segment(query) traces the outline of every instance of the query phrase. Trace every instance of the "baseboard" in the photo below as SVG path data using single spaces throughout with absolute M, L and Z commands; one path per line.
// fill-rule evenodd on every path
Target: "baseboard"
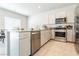
M 69 43 L 75 43 L 77 42 L 66 41 Z

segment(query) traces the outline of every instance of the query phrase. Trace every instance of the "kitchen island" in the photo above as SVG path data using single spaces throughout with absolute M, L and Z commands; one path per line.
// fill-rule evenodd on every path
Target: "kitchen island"
M 43 46 L 49 39 L 50 41 L 51 33 L 50 35 L 51 31 L 52 30 L 46 29 L 42 30 L 24 30 L 26 31 L 22 30 L 17 30 L 9 31 L 8 34 L 8 39 L 9 39 L 8 43 L 9 41 L 8 46 L 8 55 L 13 56 L 27 56 L 31 55 L 31 51 L 32 53 L 31 48 L 32 50 L 31 46 L 32 42 L 31 43 L 32 38 L 31 33 L 33 32 L 40 31 L 40 46 Z
M 8 43 L 9 41 L 8 46 L 8 55 L 11 56 L 26 56 L 30 55 L 30 43 L 31 35 L 31 31 L 16 31 L 12 30 L 14 31 L 9 31 L 8 34 L 8 39 L 9 39 Z

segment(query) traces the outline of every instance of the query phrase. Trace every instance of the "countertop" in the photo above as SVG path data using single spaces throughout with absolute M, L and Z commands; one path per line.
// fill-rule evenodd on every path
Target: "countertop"
M 48 28 L 50 29 L 45 29 L 33 30 L 15 30 L 18 32 L 28 32 L 37 31 L 41 31 L 52 30 L 57 28 Z
M 33 30 L 13 30 L 11 31 L 22 32 L 28 32 L 37 31 L 41 31 L 52 30 L 57 28 L 48 28 L 50 29 L 45 29 Z

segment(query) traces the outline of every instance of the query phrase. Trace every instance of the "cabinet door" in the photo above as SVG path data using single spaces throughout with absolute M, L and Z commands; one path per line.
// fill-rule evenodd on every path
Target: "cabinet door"
M 67 16 L 67 23 L 74 23 L 74 17 L 75 15 L 73 11 L 69 11 L 68 9 Z
M 48 36 L 47 34 L 48 38 L 47 40 L 50 40 L 51 38 L 51 30 L 48 30 Z
M 66 17 L 66 11 L 59 11 L 61 12 L 57 12 L 55 17 L 57 18 L 61 18 Z
M 23 38 L 20 38 L 20 56 L 26 56 L 30 55 L 30 33 L 27 34 L 29 35 L 25 35 L 29 37 L 24 37 L 25 38 L 21 37 Z
M 30 48 L 29 50 L 30 47 L 28 41 L 28 39 L 21 39 L 20 42 L 20 56 L 26 56 L 30 55 Z
M 45 42 L 45 35 L 44 31 L 41 31 L 41 47 Z
M 54 30 L 55 29 L 51 30 L 52 33 L 51 38 L 51 39 L 55 39 L 55 34 Z
M 45 32 L 45 36 L 46 34 L 45 38 L 47 38 L 45 40 L 45 44 L 48 40 L 49 38 L 49 34 L 47 29 Z
M 48 20 L 49 24 L 55 24 L 55 15 L 54 14 L 50 14 Z
M 45 31 L 41 31 L 41 46 L 45 44 L 49 39 L 50 41 L 51 33 L 50 35 L 50 30 L 43 30 Z
M 73 33 L 73 31 L 71 30 L 67 30 L 67 41 L 74 42 Z

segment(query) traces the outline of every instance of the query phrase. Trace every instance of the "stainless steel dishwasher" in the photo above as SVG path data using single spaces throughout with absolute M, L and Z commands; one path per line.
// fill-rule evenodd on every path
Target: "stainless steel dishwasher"
M 40 35 L 40 31 L 32 31 L 31 36 L 31 55 L 32 55 L 39 50 L 40 46 L 41 46 Z

